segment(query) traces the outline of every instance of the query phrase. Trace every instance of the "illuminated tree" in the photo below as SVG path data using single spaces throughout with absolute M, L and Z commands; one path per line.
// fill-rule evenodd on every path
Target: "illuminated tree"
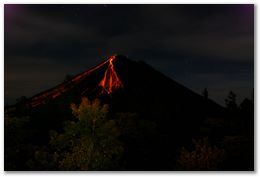
M 63 170 L 110 170 L 116 168 L 119 162 L 121 155 L 123 151 L 122 145 L 118 139 L 119 131 L 114 120 L 108 120 L 108 105 L 101 105 L 99 100 L 90 101 L 86 98 L 83 98 L 79 106 L 72 104 L 71 108 L 76 119 L 76 121 L 70 121 L 65 123 L 64 129 L 64 133 L 60 134 L 54 131 L 51 134 L 51 139 L 50 143 L 54 151 L 55 159 L 58 165 L 58 169 Z
M 181 151 L 181 153 L 178 159 L 177 160 L 177 168 L 180 170 L 218 170 L 219 167 L 224 160 L 225 150 L 211 145 L 208 140 L 208 138 L 203 138 L 205 139 L 197 140 L 193 140 L 194 145 L 194 149 L 190 151 L 183 147 Z

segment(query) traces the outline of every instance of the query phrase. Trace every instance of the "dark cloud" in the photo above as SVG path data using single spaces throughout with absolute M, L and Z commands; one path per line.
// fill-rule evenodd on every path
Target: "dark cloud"
M 14 5 L 6 4 L 5 9 L 5 101 L 13 102 L 16 97 L 24 95 L 29 97 L 38 92 L 59 83 L 67 74 L 76 74 L 98 63 L 107 56 L 116 53 L 124 54 L 135 60 L 144 60 L 158 70 L 172 78 L 198 92 L 207 86 L 212 93 L 211 97 L 221 104 L 230 89 L 239 94 L 241 99 L 250 95 L 254 85 L 254 5 L 248 5 Z

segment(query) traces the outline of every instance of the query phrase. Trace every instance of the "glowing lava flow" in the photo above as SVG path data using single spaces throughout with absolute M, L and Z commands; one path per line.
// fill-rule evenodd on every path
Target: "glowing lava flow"
M 104 90 L 102 91 L 108 92 L 106 93 L 111 94 L 113 90 L 118 89 L 123 87 L 123 85 L 119 78 L 118 77 L 116 72 L 114 68 L 113 62 L 116 58 L 116 56 L 111 56 L 113 57 L 110 57 L 108 61 L 109 61 L 108 69 L 106 71 L 103 78 L 100 82 L 99 84 Z
M 35 107 L 44 103 L 49 100 L 54 99 L 59 96 L 68 91 L 68 89 L 73 87 L 79 83 L 85 78 L 93 72 L 98 70 L 100 68 L 108 64 L 108 67 L 103 78 L 99 84 L 103 89 L 103 93 L 104 92 L 111 94 L 114 89 L 117 89 L 123 87 L 122 83 L 118 77 L 113 65 L 113 60 L 117 59 L 116 58 L 116 54 L 107 60 L 103 62 L 97 66 L 90 69 L 76 76 L 69 81 L 65 83 L 63 83 L 49 90 L 43 92 L 32 97 L 29 102 L 30 106 Z

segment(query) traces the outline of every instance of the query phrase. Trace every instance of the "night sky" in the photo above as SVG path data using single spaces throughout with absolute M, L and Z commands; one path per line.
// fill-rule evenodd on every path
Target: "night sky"
M 4 5 L 4 43 L 5 89 L 5 104 L 15 103 L 16 98 L 23 96 L 30 97 L 63 81 L 68 74 L 73 75 L 81 72 L 97 64 L 113 53 L 126 55 L 133 60 L 142 60 L 176 81 L 200 94 L 204 87 L 208 88 L 210 98 L 223 105 L 228 92 L 232 89 L 238 96 L 238 103 L 245 97 L 250 97 L 254 86 L 254 5 L 108 5 Z

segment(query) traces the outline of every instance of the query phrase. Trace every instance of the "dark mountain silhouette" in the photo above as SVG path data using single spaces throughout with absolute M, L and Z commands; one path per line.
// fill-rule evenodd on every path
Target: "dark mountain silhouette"
M 119 93 L 131 98 L 138 97 L 140 102 L 144 97 L 149 97 L 148 101 L 152 100 L 152 104 L 156 105 L 156 101 L 162 100 L 165 101 L 169 99 L 171 102 L 170 106 L 175 106 L 178 108 L 183 106 L 187 108 L 190 106 L 198 108 L 200 107 L 204 109 L 205 103 L 213 110 L 207 111 L 207 113 L 218 112 L 222 107 L 210 100 L 206 100 L 201 96 L 181 85 L 157 71 L 145 63 L 141 61 L 138 62 L 129 60 L 127 57 L 119 55 L 113 55 L 98 65 L 84 72 L 73 77 L 53 88 L 40 93 L 34 96 L 28 100 L 28 106 L 34 108 L 38 108 L 50 102 L 59 102 L 65 98 L 70 98 L 71 100 L 67 99 L 69 104 L 74 101 L 79 101 L 76 99 L 86 96 L 92 98 L 107 96 L 113 97 Z M 160 104 L 164 104 L 161 101 Z
M 179 145 L 191 140 L 191 137 L 196 137 L 200 126 L 207 117 L 220 118 L 224 116 L 225 109 L 213 101 L 197 94 L 154 69 L 143 61 L 133 61 L 122 55 L 113 55 L 98 65 L 82 73 L 68 79 L 54 88 L 47 90 L 36 95 L 26 101 L 26 109 L 33 118 L 30 125 L 38 128 L 39 132 L 37 140 L 39 144 L 47 142 L 49 130 L 60 128 L 64 120 L 71 118 L 70 104 L 73 102 L 78 104 L 83 96 L 93 99 L 98 98 L 104 103 L 108 103 L 112 114 L 123 112 L 137 113 L 138 117 L 138 121 L 148 122 L 146 126 L 155 125 L 151 133 L 144 132 L 142 138 L 136 139 L 126 136 L 122 138 L 126 145 L 126 153 L 125 158 L 128 163 L 128 169 L 139 170 L 164 170 L 170 169 L 169 165 L 173 162 L 172 152 L 174 152 Z

